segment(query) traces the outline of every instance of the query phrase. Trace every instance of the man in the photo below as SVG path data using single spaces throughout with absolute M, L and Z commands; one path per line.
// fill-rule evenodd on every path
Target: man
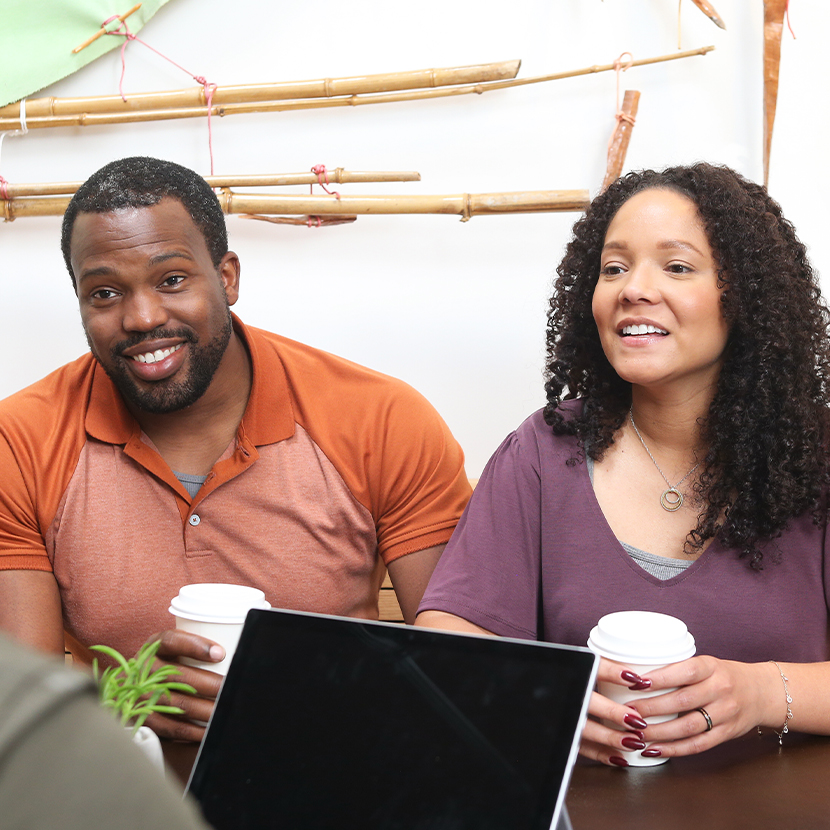
M 470 494 L 460 449 L 430 404 L 405 384 L 333 356 L 243 324 L 229 312 L 239 293 L 240 262 L 228 247 L 224 219 L 216 197 L 200 176 L 176 164 L 147 158 L 128 158 L 105 165 L 78 190 L 63 217 L 62 244 L 91 352 L 0 404 L 0 626 L 41 649 L 61 651 L 65 640 L 78 661 L 89 662 L 88 645 L 104 643 L 130 655 L 153 633 L 164 630 L 160 655 L 166 658 L 222 659 L 221 649 L 198 637 L 170 631 L 169 601 L 184 583 L 235 582 L 261 587 L 273 606 L 376 618 L 378 589 L 387 566 L 406 619 L 412 621 L 429 576 Z M 202 698 L 176 700 L 192 719 L 205 720 L 220 682 L 215 674 L 183 669 Z M 202 731 L 188 720 L 156 717 L 151 725 L 163 736 L 198 740 Z

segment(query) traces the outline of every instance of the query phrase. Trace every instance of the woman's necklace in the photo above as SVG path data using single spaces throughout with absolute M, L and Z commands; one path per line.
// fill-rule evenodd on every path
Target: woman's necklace
M 635 432 L 641 443 L 657 469 L 665 481 L 668 487 L 661 495 L 660 499 L 661 505 L 664 509 L 670 512 L 674 512 L 682 506 L 684 499 L 683 495 L 678 488 L 694 471 L 698 467 L 700 462 L 696 463 L 676 485 L 672 486 L 670 482 L 659 466 L 652 454 L 645 443 L 633 419 L 633 406 L 629 413 L 629 417 Z

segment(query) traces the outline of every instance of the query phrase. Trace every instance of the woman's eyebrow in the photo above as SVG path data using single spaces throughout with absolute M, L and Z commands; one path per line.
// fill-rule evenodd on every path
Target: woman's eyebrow
M 692 251 L 702 256 L 704 254 L 698 248 L 688 241 L 670 239 L 668 240 L 664 240 L 658 243 L 658 249 L 665 250 L 679 249 Z
M 603 246 L 603 251 L 610 250 L 628 250 L 629 247 L 627 243 L 623 241 L 610 240 L 605 242 Z
M 703 252 L 690 242 L 682 240 L 672 239 L 668 239 L 659 241 L 656 247 L 660 250 L 689 250 L 703 256 Z M 629 246 L 627 242 L 620 240 L 609 240 L 603 246 L 603 252 L 616 250 L 623 251 L 629 250 Z

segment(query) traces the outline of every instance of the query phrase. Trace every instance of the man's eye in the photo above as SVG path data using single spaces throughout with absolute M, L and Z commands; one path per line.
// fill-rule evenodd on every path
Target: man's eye
M 116 296 L 115 292 L 109 289 L 99 289 L 92 293 L 92 298 L 99 300 L 107 300 L 112 298 L 112 297 Z
M 174 275 L 165 279 L 162 283 L 162 287 L 176 287 L 182 283 L 185 279 L 183 275 Z

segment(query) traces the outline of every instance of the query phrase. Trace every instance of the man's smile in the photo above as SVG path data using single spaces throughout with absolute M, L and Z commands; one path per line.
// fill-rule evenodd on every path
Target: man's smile
M 185 344 L 179 344 L 174 347 L 145 352 L 131 356 L 132 360 L 142 363 L 150 364 L 158 362 L 167 357 L 174 352 L 179 350 Z
M 183 348 L 196 339 L 194 335 L 182 331 L 175 335 L 171 332 L 162 332 L 141 342 L 133 344 L 125 348 L 116 347 L 113 351 L 113 360 L 117 359 L 126 363 L 125 370 L 137 380 L 154 384 L 177 375 L 185 362 L 188 350 Z

